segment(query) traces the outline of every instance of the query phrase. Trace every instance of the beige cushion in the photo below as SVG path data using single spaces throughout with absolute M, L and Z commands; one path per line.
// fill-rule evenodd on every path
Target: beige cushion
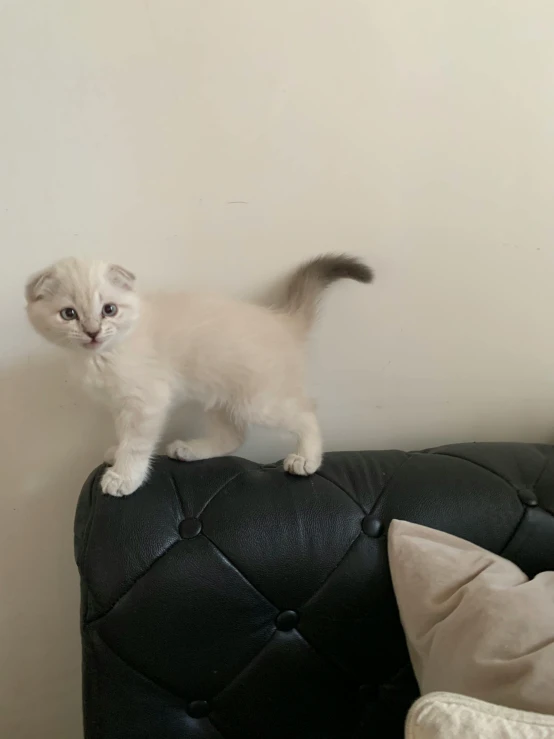
M 491 703 L 544 714 L 554 714 L 554 572 L 544 572 L 530 581 L 516 565 L 469 542 L 445 533 L 403 521 L 394 521 L 390 527 L 388 545 L 393 583 L 414 669 L 422 694 L 445 691 L 474 697 Z
M 406 739 L 551 739 L 554 735 L 554 716 L 549 716 L 506 708 L 463 696 L 447 693 L 432 693 L 422 698 L 414 704 L 407 718 L 405 735 Z

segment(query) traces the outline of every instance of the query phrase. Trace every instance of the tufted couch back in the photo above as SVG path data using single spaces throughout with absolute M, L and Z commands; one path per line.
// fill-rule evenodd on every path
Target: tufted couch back
M 99 469 L 90 476 L 79 499 L 75 525 L 75 548 L 82 584 L 83 687 L 85 739 L 341 739 L 402 737 L 405 714 L 418 693 L 396 607 L 387 563 L 386 528 L 393 518 L 406 519 L 450 532 L 515 561 L 529 576 L 554 567 L 554 454 L 547 445 L 474 444 L 445 447 L 421 453 L 390 451 L 327 454 L 323 468 L 310 479 L 287 476 L 279 465 L 260 465 L 236 457 L 186 464 L 159 457 L 148 484 L 127 499 L 115 499 L 99 494 Z

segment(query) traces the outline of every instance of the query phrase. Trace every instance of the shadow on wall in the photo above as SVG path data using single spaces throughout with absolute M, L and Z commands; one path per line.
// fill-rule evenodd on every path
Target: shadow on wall
M 81 734 L 79 604 L 78 576 L 73 556 L 73 519 L 78 494 L 87 475 L 101 462 L 105 449 L 113 443 L 113 427 L 108 412 L 91 400 L 69 379 L 65 356 L 36 357 L 0 371 L 0 406 L 4 423 L 0 428 L 0 463 L 2 490 L 0 497 L 0 634 L 0 659 L 4 668 L 0 673 L 0 736 L 15 739 L 77 739 Z M 346 415 L 329 404 L 323 426 L 333 432 L 326 448 L 421 447 L 458 440 L 498 439 L 498 429 L 504 429 L 502 439 L 534 440 L 548 437 L 552 418 L 539 393 L 529 398 L 514 398 L 508 403 L 503 395 L 477 404 L 445 401 L 425 408 L 426 425 L 422 432 L 421 417 L 422 399 L 404 398 L 372 407 L 370 415 L 366 404 L 361 404 L 356 413 Z M 239 454 L 262 461 L 274 461 L 292 449 L 292 440 L 256 429 Z M 192 436 L 201 424 L 198 411 L 178 409 L 169 423 L 165 439 Z M 450 438 L 453 414 L 457 420 L 457 438 Z
M 0 466 L 2 490 L 0 497 L 0 595 L 2 603 L 0 610 L 0 658 L 3 668 L 0 674 L 0 736 L 12 739 L 78 739 L 82 734 L 81 701 L 81 653 L 79 629 L 79 580 L 73 552 L 73 521 L 78 495 L 87 476 L 102 460 L 105 451 L 114 441 L 113 425 L 109 412 L 87 396 L 69 375 L 65 356 L 34 357 L 0 371 L 0 405 L 3 423 L 0 428 Z M 167 436 L 186 437 L 200 425 L 199 413 L 179 410 L 170 421 Z
M 22 739 L 29 737 L 77 737 L 81 736 L 79 609 L 78 579 L 73 557 L 72 527 L 76 500 L 82 484 L 93 467 L 99 463 L 113 433 L 107 412 L 94 405 L 68 379 L 63 357 L 53 358 L 34 358 L 2 371 L 0 375 L 0 404 L 3 422 L 0 432 L 0 463 L 2 486 L 0 505 L 2 532 L 0 544 L 0 592 L 2 596 L 1 620 L 3 639 L 0 650 L 3 669 L 0 675 L 0 736 Z

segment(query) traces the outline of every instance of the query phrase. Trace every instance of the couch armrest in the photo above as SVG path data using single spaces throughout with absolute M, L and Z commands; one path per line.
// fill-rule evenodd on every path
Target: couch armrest
M 398 451 L 330 453 L 318 474 L 302 479 L 285 474 L 280 465 L 259 465 L 236 457 L 186 464 L 158 457 L 148 483 L 129 498 L 117 499 L 100 494 L 98 482 L 102 467 L 91 475 L 81 494 L 76 517 L 75 548 L 81 578 L 85 731 L 87 739 L 336 739 L 357 736 L 401 737 L 404 717 L 417 692 L 392 589 L 387 559 L 386 530 L 392 518 L 403 518 L 456 534 L 513 560 L 530 575 L 554 567 L 554 467 L 552 448 L 545 445 L 469 444 L 410 454 Z

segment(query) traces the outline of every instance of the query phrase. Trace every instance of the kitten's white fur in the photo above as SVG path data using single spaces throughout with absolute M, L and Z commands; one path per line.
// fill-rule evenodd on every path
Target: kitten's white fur
M 146 479 L 152 454 L 158 442 L 172 401 L 179 397 L 200 401 L 208 414 L 206 437 L 170 443 L 167 450 L 170 457 L 184 461 L 200 460 L 233 452 L 243 443 L 248 423 L 287 429 L 298 436 L 298 450 L 283 461 L 286 471 L 300 476 L 315 473 L 322 460 L 322 440 L 312 401 L 304 395 L 304 337 L 314 318 L 320 293 L 326 285 L 342 276 L 369 283 L 372 274 L 366 266 L 351 257 L 331 255 L 312 260 L 294 272 L 281 305 L 269 308 L 214 296 L 187 294 L 169 295 L 148 299 L 139 297 L 134 288 L 134 276 L 125 269 L 101 261 L 88 263 L 72 258 L 60 261 L 29 279 L 26 290 L 28 316 L 35 329 L 49 341 L 73 351 L 77 370 L 88 387 L 102 392 L 114 414 L 117 446 L 107 451 L 106 460 L 111 465 L 100 480 L 103 492 L 116 496 L 131 495 Z M 59 312 L 72 307 L 79 317 L 65 321 Z M 102 309 L 107 304 L 118 306 L 115 316 L 103 316 Z

